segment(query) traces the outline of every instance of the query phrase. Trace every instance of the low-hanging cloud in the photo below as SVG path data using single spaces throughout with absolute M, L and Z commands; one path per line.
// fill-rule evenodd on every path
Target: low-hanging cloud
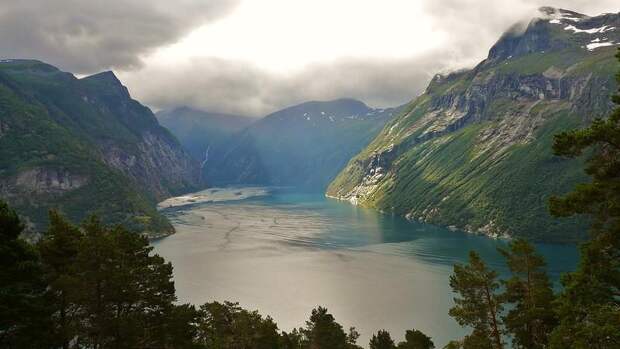
M 527 23 L 535 14 L 538 7 L 548 5 L 569 9 L 591 15 L 618 11 L 617 0 L 423 0 L 421 13 L 411 13 L 411 21 L 430 17 L 431 32 L 446 33 L 442 47 L 410 57 L 336 57 L 293 70 L 276 73 L 246 60 L 240 60 L 211 57 L 193 58 L 180 57 L 178 61 L 149 60 L 149 55 L 157 49 L 176 42 L 197 27 L 230 14 L 240 0 L 118 0 L 96 1 L 70 0 L 36 0 L 20 1 L 0 0 L 0 56 L 8 58 L 35 58 L 43 60 L 75 73 L 92 73 L 106 69 L 114 69 L 136 98 L 157 109 L 170 108 L 183 105 L 213 111 L 254 116 L 260 116 L 289 105 L 309 100 L 325 100 L 343 97 L 358 98 L 373 106 L 394 106 L 404 103 L 423 91 L 429 79 L 436 73 L 472 66 L 484 58 L 492 44 L 516 22 Z M 411 33 L 412 41 L 401 45 L 415 45 L 415 33 Z
M 410 99 L 425 88 L 426 83 L 433 74 L 450 63 L 439 59 L 430 53 L 424 57 L 417 57 L 413 59 L 342 59 L 335 62 L 313 64 L 293 73 L 283 74 L 268 72 L 246 62 L 208 58 L 194 59 L 184 65 L 176 65 L 172 68 L 164 66 L 151 66 L 139 71 L 120 75 L 128 86 L 141 86 L 133 92 L 135 97 L 158 109 L 166 109 L 182 105 L 213 111 L 252 116 L 262 116 L 286 106 L 310 100 L 326 100 L 343 97 L 354 97 L 374 106 L 394 106 Z M 142 85 L 140 81 L 149 81 Z
M 127 70 L 141 68 L 142 58 L 158 47 L 175 42 L 197 26 L 224 15 L 235 6 L 237 0 L 30 0 L 0 0 L 0 56 L 7 58 L 28 58 L 39 59 L 76 73 L 87 73 L 110 68 Z
M 125 74 L 125 79 L 130 87 L 135 87 L 136 96 L 155 108 L 171 108 L 182 104 L 208 110 L 246 115 L 261 116 L 287 106 L 309 100 L 325 100 L 343 97 L 351 97 L 361 99 L 370 105 L 379 107 L 394 106 L 404 103 L 423 91 L 433 74 L 472 66 L 484 58 L 492 44 L 507 30 L 520 22 L 525 26 L 537 13 L 537 7 L 548 5 L 570 9 L 593 15 L 614 10 L 616 1 L 569 0 L 560 2 L 533 0 L 496 0 L 492 1 L 470 0 L 430 0 L 425 3 L 423 16 L 433 16 L 435 25 L 434 30 L 449 33 L 449 38 L 443 47 L 414 57 L 397 59 L 355 58 L 342 58 L 335 61 L 314 64 L 284 75 L 269 72 L 245 61 L 235 61 L 212 58 L 195 59 L 174 67 L 153 65 L 141 71 Z

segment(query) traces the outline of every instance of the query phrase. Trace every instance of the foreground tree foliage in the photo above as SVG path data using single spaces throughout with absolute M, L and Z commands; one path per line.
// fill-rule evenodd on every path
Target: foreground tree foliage
M 576 157 L 587 151 L 590 156 L 587 162 L 586 172 L 593 178 L 590 183 L 580 185 L 572 192 L 561 198 L 552 198 L 550 202 L 551 213 L 558 216 L 569 216 L 577 214 L 586 214 L 593 218 L 590 241 L 582 245 L 580 262 L 577 271 L 564 276 L 562 280 L 564 290 L 559 297 L 556 308 L 560 318 L 560 325 L 552 332 L 550 344 L 552 348 L 565 348 L 569 345 L 574 348 L 620 348 L 620 89 L 613 99 L 617 106 L 607 119 L 595 119 L 590 127 L 560 134 L 555 139 L 554 152 L 559 156 Z M 615 78 L 620 86 L 620 72 Z M 620 61 L 620 50 L 616 56 Z
M 426 336 L 423 332 L 413 329 L 411 330 L 407 330 L 405 334 L 405 341 L 398 344 L 397 349 L 431 349 L 435 348 L 434 344 L 430 337 Z
M 489 310 L 494 298 L 510 304 L 509 310 L 501 319 L 497 327 L 503 327 L 516 348 L 584 349 L 588 348 L 607 349 L 620 348 L 620 89 L 612 99 L 617 106 L 607 119 L 595 119 L 589 127 L 562 133 L 556 136 L 553 149 L 557 156 L 573 157 L 588 154 L 586 173 L 593 177 L 590 183 L 578 185 L 574 191 L 562 197 L 550 198 L 550 212 L 559 217 L 586 215 L 592 218 L 591 237 L 581 248 L 580 260 L 577 270 L 562 277 L 562 290 L 558 295 L 554 295 L 544 268 L 544 261 L 527 242 L 520 240 L 511 242 L 508 249 L 499 251 L 505 256 L 512 275 L 510 279 L 503 281 L 505 292 L 496 298 L 490 297 L 481 290 L 486 285 L 496 285 L 491 281 L 495 275 L 488 272 L 475 253 L 471 255 L 469 266 L 456 266 L 451 281 L 451 287 L 462 297 L 456 299 L 457 306 L 449 312 L 459 323 L 473 327 L 472 334 L 460 341 L 451 342 L 446 348 L 501 348 L 501 341 L 493 327 L 494 320 Z M 620 72 L 615 77 L 620 87 Z M 620 50 L 616 57 L 620 60 Z
M 0 201 L 0 341 L 0 348 L 32 348 L 45 347 L 45 342 L 46 331 L 49 325 L 48 318 L 49 314 L 44 297 L 45 287 L 38 255 L 34 247 L 19 238 L 24 228 L 16 212 Z M 38 336 L 31 336 L 34 332 Z
M 536 253 L 534 247 L 524 240 L 519 239 L 510 242 L 508 249 L 500 249 L 500 253 L 505 257 L 512 277 L 504 282 L 504 292 L 503 297 L 505 302 L 512 304 L 511 308 L 503 318 L 506 329 L 512 336 L 513 346 L 517 348 L 538 349 L 547 347 L 549 334 L 557 324 L 557 318 L 552 306 L 554 296 L 550 281 L 545 270 L 545 262 L 543 257 Z
M 454 265 L 454 273 L 450 278 L 450 285 L 455 293 L 461 296 L 454 299 L 455 305 L 448 313 L 462 326 L 467 326 L 473 329 L 472 333 L 464 338 L 464 348 L 490 348 L 499 349 L 503 348 L 502 331 L 500 316 L 503 306 L 502 298 L 498 292 L 500 285 L 496 271 L 489 270 L 476 252 L 471 251 L 469 255 L 469 263 L 465 265 Z
M 392 349 L 396 348 L 394 341 L 388 331 L 384 330 L 379 330 L 377 333 L 373 335 L 369 343 L 369 349 Z

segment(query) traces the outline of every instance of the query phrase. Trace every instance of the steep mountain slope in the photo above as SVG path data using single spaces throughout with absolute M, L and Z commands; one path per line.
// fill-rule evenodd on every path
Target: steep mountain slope
M 220 155 L 206 163 L 207 180 L 211 183 L 222 184 L 256 184 L 294 186 L 315 190 L 323 190 L 350 158 L 359 152 L 381 129 L 394 113 L 395 109 L 372 109 L 359 101 L 351 99 L 340 99 L 326 102 L 309 102 L 287 108 L 269 115 L 234 136 L 215 153 Z
M 196 165 L 167 130 L 160 126 L 150 110 L 131 98 L 127 90 L 110 71 L 79 79 L 42 62 L 29 60 L 2 60 L 0 64 L 0 195 L 33 223 L 40 226 L 46 222 L 47 210 L 53 207 L 59 208 L 73 219 L 82 219 L 90 213 L 100 214 L 112 222 L 125 224 L 132 228 L 154 234 L 172 232 L 172 227 L 155 209 L 156 201 L 195 188 L 199 185 Z
M 186 107 L 181 107 L 170 110 L 160 111 L 155 114 L 161 125 L 169 129 L 177 138 L 184 147 L 197 160 L 202 162 L 205 158 L 205 154 L 210 147 L 214 147 L 226 140 L 233 134 L 240 131 L 252 123 L 257 119 L 234 115 L 215 113 L 198 110 Z
M 406 106 L 405 111 L 388 123 L 368 147 L 355 157 L 329 186 L 326 195 L 415 219 L 494 236 L 521 236 L 544 241 L 572 241 L 583 235 L 585 221 L 576 219 L 552 219 L 547 212 L 546 203 L 549 195 L 566 193 L 577 183 L 585 180 L 580 162 L 554 157 L 551 150 L 553 135 L 561 131 L 581 126 L 591 118 L 605 116 L 611 107 L 610 96 L 615 87 L 613 76 L 618 67 L 614 58 L 620 38 L 620 15 L 612 14 L 590 17 L 570 11 L 542 7 L 540 18 L 533 19 L 524 31 L 507 33 L 491 48 L 487 59 L 473 69 L 444 76 L 435 76 L 424 93 Z

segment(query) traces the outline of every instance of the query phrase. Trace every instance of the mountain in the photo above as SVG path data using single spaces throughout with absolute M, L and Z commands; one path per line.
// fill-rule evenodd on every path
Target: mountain
M 583 219 L 554 219 L 546 212 L 549 195 L 567 193 L 578 183 L 587 180 L 583 173 L 583 160 L 569 160 L 553 156 L 551 147 L 554 134 L 585 125 L 595 117 L 604 117 L 612 108 L 610 97 L 616 88 L 614 75 L 618 68 L 614 55 L 620 42 L 620 14 L 608 14 L 592 17 L 570 11 L 546 7 L 540 9 L 540 15 L 524 27 L 517 26 L 503 35 L 490 50 L 487 58 L 473 69 L 434 77 L 423 94 L 407 105 L 404 111 L 390 121 L 368 147 L 353 158 L 327 189 L 327 195 L 361 205 L 423 221 L 493 236 L 520 236 L 540 241 L 573 241 L 583 237 L 586 224 Z
M 12 205 L 35 226 L 44 228 L 49 208 L 58 208 L 74 220 L 80 220 L 93 213 L 106 217 L 109 222 L 122 223 L 131 228 L 155 235 L 170 233 L 173 229 L 169 222 L 155 210 L 156 202 L 168 197 L 199 187 L 197 165 L 182 148 L 176 139 L 164 128 L 160 126 L 150 110 L 131 98 L 127 90 L 112 72 L 105 72 L 79 79 L 50 65 L 34 60 L 1 60 L 0 65 L 0 197 Z
M 230 137 L 233 134 L 240 131 L 257 120 L 256 119 L 242 116 L 208 112 L 185 107 L 180 107 L 170 110 L 159 111 L 155 114 L 161 125 L 169 129 L 194 158 L 199 161 L 203 161 L 207 150 L 212 146 L 214 147 Z
M 220 184 L 250 184 L 292 186 L 313 190 L 324 190 L 327 185 L 346 164 L 348 160 L 367 145 L 396 111 L 395 109 L 374 109 L 357 100 L 349 99 L 339 99 L 325 102 L 314 101 L 301 104 L 278 111 L 263 118 L 242 131 L 234 135 L 216 152 L 217 156 L 206 163 L 205 171 L 207 180 L 211 183 Z

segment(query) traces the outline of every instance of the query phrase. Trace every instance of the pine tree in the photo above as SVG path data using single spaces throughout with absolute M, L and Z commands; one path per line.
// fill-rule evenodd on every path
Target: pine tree
M 302 349 L 304 346 L 303 336 L 300 330 L 294 329 L 290 332 L 282 332 L 280 338 L 280 348 L 285 349 Z
M 310 318 L 306 323 L 306 328 L 301 330 L 305 338 L 305 347 L 312 349 L 342 349 L 357 348 L 355 343 L 360 334 L 353 328 L 350 329 L 349 334 L 346 334 L 340 324 L 336 322 L 332 314 L 328 313 L 327 309 L 320 306 L 312 311 Z
M 39 243 L 38 248 L 43 260 L 45 280 L 48 286 L 47 295 L 50 301 L 52 313 L 54 343 L 64 349 L 69 348 L 71 340 L 76 336 L 81 310 L 75 299 L 79 290 L 78 276 L 75 269 L 78 250 L 82 235 L 78 228 L 69 222 L 56 211 L 49 211 L 49 228 L 47 232 Z
M 564 289 L 557 302 L 556 308 L 561 322 L 551 335 L 550 343 L 552 348 L 620 348 L 620 91 L 611 99 L 618 105 L 607 119 L 595 119 L 589 127 L 562 133 L 556 136 L 553 150 L 557 156 L 576 157 L 588 152 L 586 172 L 592 177 L 592 182 L 578 185 L 574 191 L 561 198 L 554 197 L 549 201 L 552 214 L 562 217 L 578 214 L 589 215 L 593 220 L 590 241 L 582 245 L 580 262 L 577 270 L 563 277 L 562 282 Z M 620 86 L 620 72 L 616 77 Z M 620 61 L 620 51 L 616 56 Z
M 545 270 L 544 258 L 535 252 L 534 247 L 522 238 L 510 242 L 508 249 L 500 249 L 500 253 L 506 258 L 508 266 L 512 274 L 511 278 L 504 282 L 505 287 L 504 300 L 513 305 L 507 315 L 503 318 L 506 329 L 513 337 L 513 346 L 516 348 L 533 349 L 546 348 L 548 340 L 548 336 L 557 323 L 556 317 L 552 307 L 554 296 L 550 282 Z
M 202 305 L 199 312 L 200 316 L 197 323 L 198 331 L 197 342 L 205 349 L 230 349 L 241 348 L 264 349 L 274 349 L 279 348 L 283 340 L 278 334 L 275 322 L 268 316 L 264 318 L 256 311 L 248 311 L 240 307 L 238 303 L 226 302 L 222 303 L 214 302 Z M 299 337 L 287 336 L 284 340 L 291 340 L 286 343 L 287 348 L 297 348 L 299 344 Z
M 28 243 L 19 238 L 25 228 L 15 211 L 9 208 L 7 204 L 0 200 L 0 348 L 30 348 L 45 347 L 47 342 L 46 334 L 49 330 L 49 324 L 46 320 L 48 313 L 44 296 L 45 285 L 42 279 L 41 266 L 35 249 Z
M 469 263 L 465 265 L 454 265 L 454 273 L 450 278 L 451 289 L 460 296 L 454 299 L 455 305 L 449 312 L 450 316 L 454 317 L 461 326 L 468 326 L 473 329 L 472 333 L 464 338 L 464 348 L 484 348 L 499 349 L 503 348 L 501 320 L 499 316 L 503 308 L 502 301 L 498 293 L 499 285 L 496 272 L 489 270 L 476 252 L 471 251 L 469 255 Z
M 431 349 L 435 348 L 434 344 L 430 337 L 426 336 L 423 332 L 413 329 L 411 330 L 407 330 L 405 334 L 405 341 L 398 344 L 398 349 Z
M 164 347 L 170 335 L 166 331 L 169 325 L 168 319 L 175 310 L 174 303 L 176 299 L 174 285 L 172 278 L 172 266 L 157 255 L 153 255 L 147 239 L 120 227 L 106 227 L 96 218 L 90 218 L 83 226 L 84 234 L 76 261 L 77 272 L 81 281 L 79 304 L 83 307 L 85 316 L 81 320 L 80 345 L 91 347 L 135 348 L 140 347 Z
M 370 349 L 394 349 L 396 348 L 395 344 L 388 331 L 384 330 L 379 330 L 378 333 L 373 335 L 369 343 Z

